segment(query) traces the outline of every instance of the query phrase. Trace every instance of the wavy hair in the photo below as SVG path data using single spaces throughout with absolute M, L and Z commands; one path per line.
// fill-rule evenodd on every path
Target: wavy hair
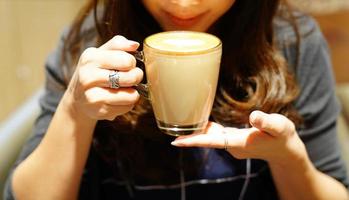
M 279 0 L 236 0 L 234 6 L 209 28 L 209 32 L 218 36 L 223 42 L 223 54 L 217 92 L 210 119 L 226 125 L 248 125 L 249 114 L 256 109 L 269 113 L 280 113 L 291 119 L 297 124 L 301 123 L 301 118 L 293 106 L 294 101 L 298 96 L 299 92 L 295 77 L 282 56 L 278 53 L 273 26 L 273 20 L 278 13 L 286 16 L 297 33 L 297 28 L 290 9 L 284 9 L 282 13 L 278 12 L 282 3 L 287 8 L 287 5 Z M 162 165 L 171 166 L 173 162 L 167 163 L 167 155 L 174 154 L 172 148 L 155 142 L 150 145 L 149 140 L 170 141 L 168 137 L 163 134 L 158 134 L 151 107 L 147 101 L 142 99 L 132 111 L 116 118 L 114 122 L 100 121 L 95 131 L 94 145 L 105 159 L 111 161 L 121 159 L 126 167 L 135 166 L 142 175 L 159 176 L 160 171 L 149 173 L 142 173 L 142 165 L 151 163 L 151 153 L 147 154 L 147 150 L 154 153 L 156 148 L 161 148 L 161 152 L 155 152 L 163 155 L 164 159 L 160 161 L 154 158 L 153 162 L 161 162 Z M 142 41 L 151 34 L 162 31 L 159 25 L 146 10 L 140 0 L 89 0 L 77 17 L 65 41 L 64 55 L 72 56 L 76 60 L 81 52 L 85 41 L 81 30 L 87 17 L 94 13 L 94 26 L 97 31 L 98 46 L 118 34 L 137 41 Z M 127 174 L 137 174 L 136 170 L 130 170 Z M 112 134 L 110 130 L 115 130 L 116 134 Z M 116 151 L 115 146 L 120 147 Z

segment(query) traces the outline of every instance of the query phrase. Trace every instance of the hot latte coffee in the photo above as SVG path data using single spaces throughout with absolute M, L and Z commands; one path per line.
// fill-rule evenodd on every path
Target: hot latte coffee
M 166 133 L 174 136 L 189 134 L 204 129 L 207 124 L 216 92 L 221 56 L 221 43 L 219 39 L 212 35 L 205 33 L 182 31 L 176 32 L 165 32 L 152 35 L 145 39 L 144 46 L 145 64 L 151 102 L 159 128 Z

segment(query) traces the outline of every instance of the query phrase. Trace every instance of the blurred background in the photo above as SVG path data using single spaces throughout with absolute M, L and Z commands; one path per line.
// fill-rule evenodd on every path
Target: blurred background
M 57 43 L 60 34 L 64 27 L 68 26 L 79 9 L 85 1 L 81 0 L 0 0 L 0 92 L 0 192 L 6 175 L 24 140 L 29 135 L 31 126 L 38 112 L 37 103 L 38 94 L 33 99 L 33 94 L 44 84 L 44 72 L 43 68 L 46 57 L 53 49 Z M 312 15 L 317 19 L 330 46 L 333 62 L 333 67 L 336 79 L 338 96 L 342 104 L 343 110 L 339 123 L 339 136 L 343 153 L 349 168 L 349 135 L 348 131 L 349 115 L 349 0 L 291 0 L 292 5 Z
M 20 150 L 22 145 L 30 134 L 32 125 L 39 112 L 38 103 L 39 94 L 37 92 L 44 82 L 44 63 L 47 56 L 53 49 L 56 45 L 60 34 L 64 27 L 68 26 L 75 15 L 84 2 L 84 0 L 0 0 L 0 107 L 0 200 L 2 200 L 2 192 L 7 175 Z
M 43 65 L 47 55 L 55 46 L 58 40 L 60 34 L 64 27 L 68 25 L 83 3 L 83 0 L 0 0 L 0 87 L 1 94 L 0 97 L 0 123 L 7 117 L 36 90 L 43 84 L 44 76 Z

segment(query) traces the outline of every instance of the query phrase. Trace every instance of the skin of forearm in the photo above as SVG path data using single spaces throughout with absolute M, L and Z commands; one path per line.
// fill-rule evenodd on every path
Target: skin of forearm
M 14 194 L 18 200 L 27 199 L 34 199 L 38 200 L 45 199 L 76 199 L 80 183 L 81 177 L 86 161 L 90 147 L 96 122 L 96 120 L 92 120 L 82 115 L 71 110 L 67 109 L 67 104 L 63 97 L 52 120 L 45 136 L 42 141 L 33 153 L 17 167 L 14 173 L 12 183 Z
M 330 199 L 343 200 L 348 200 L 349 198 L 347 189 L 343 185 L 333 178 L 317 170 L 310 161 L 308 157 L 304 159 L 296 161 L 291 159 L 288 165 L 279 165 L 269 164 L 274 181 L 279 194 L 279 198 L 283 200 L 326 200 Z

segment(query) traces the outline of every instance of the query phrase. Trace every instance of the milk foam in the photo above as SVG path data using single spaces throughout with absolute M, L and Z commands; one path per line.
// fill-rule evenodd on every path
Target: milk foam
M 152 35 L 145 40 L 146 45 L 150 46 L 150 47 L 161 51 L 176 52 L 185 53 L 192 52 L 196 52 L 203 51 L 217 47 L 220 43 L 220 40 L 216 37 L 205 33 L 197 32 L 190 32 L 186 31 L 184 32 L 178 31 L 173 32 L 164 32 Z

